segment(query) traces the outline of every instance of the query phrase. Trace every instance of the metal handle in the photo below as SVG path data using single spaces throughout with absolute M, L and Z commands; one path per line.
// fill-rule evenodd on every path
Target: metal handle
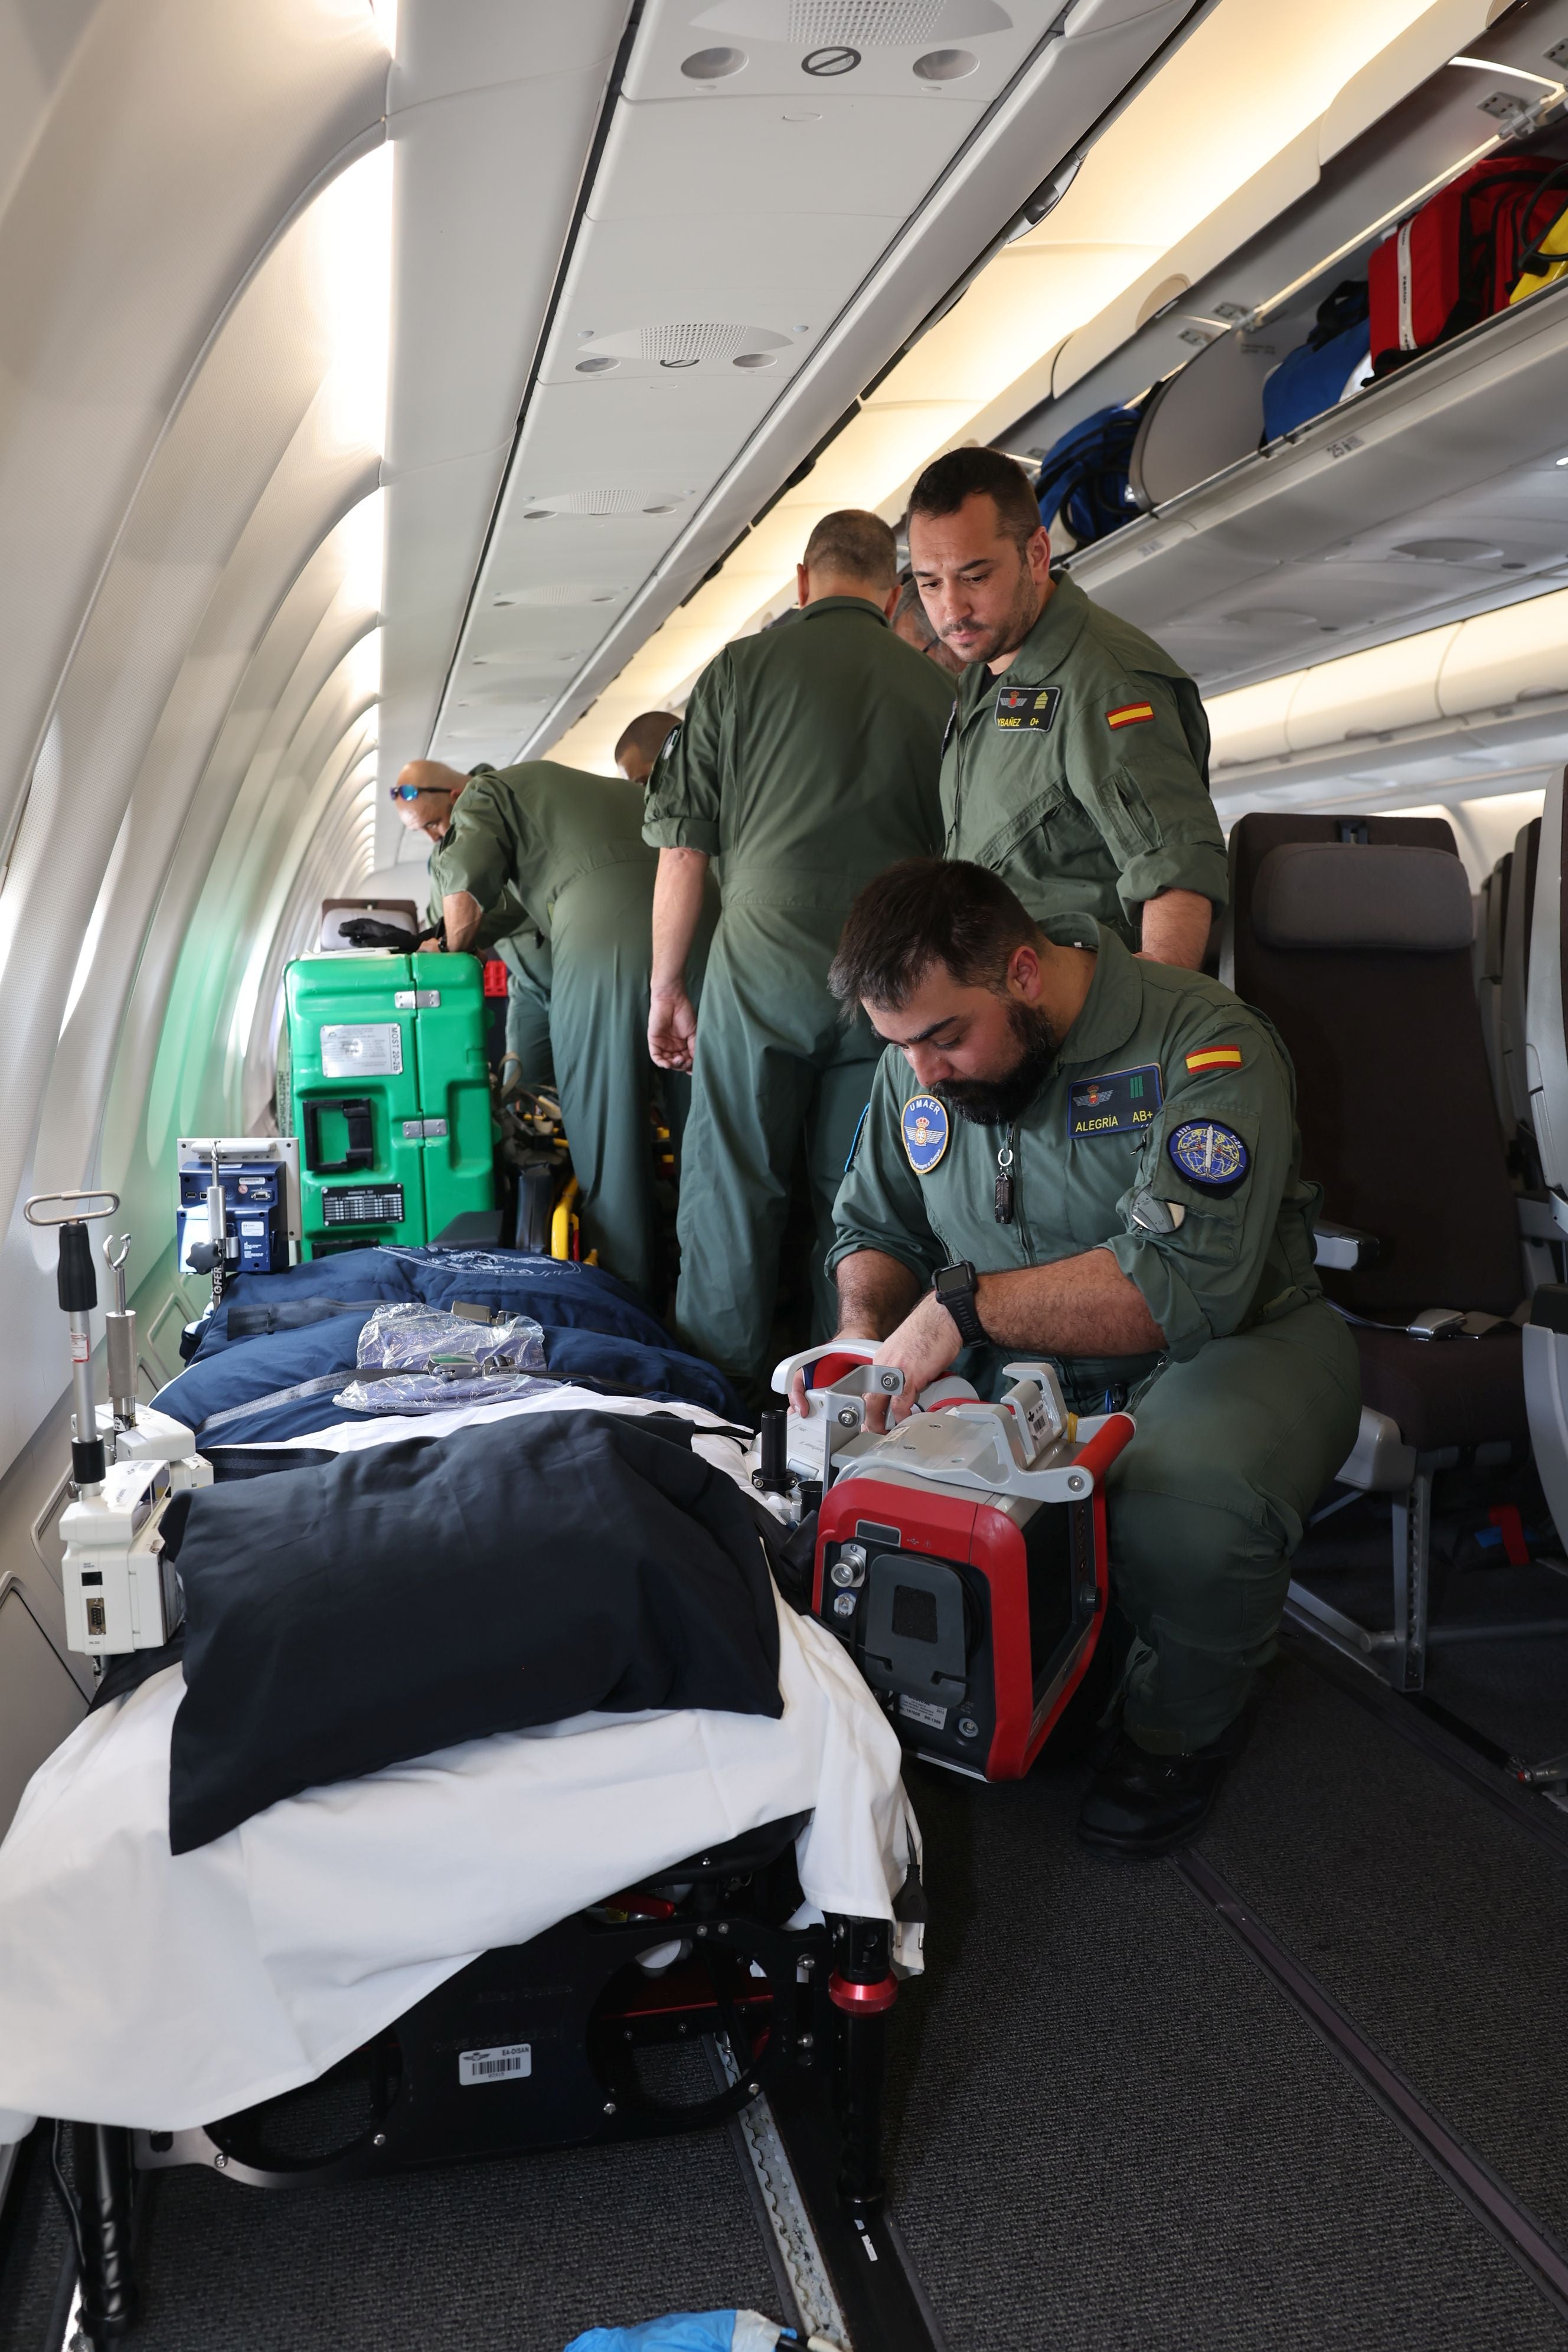
M 772 1387 L 775 1392 L 787 1395 L 795 1374 L 830 1358 L 868 1364 L 874 1358 L 879 1343 L 846 1340 L 816 1347 L 789 1357 L 776 1366 L 772 1377 Z
M 83 1222 L 114 1214 L 120 1207 L 120 1195 L 109 1190 L 52 1192 L 30 1197 L 24 1205 L 24 1216 L 34 1226 L 53 1226 Z M 53 1204 L 60 1204 L 59 1213 L 46 1213 Z M 81 1203 L 102 1202 L 101 1207 L 83 1207 Z

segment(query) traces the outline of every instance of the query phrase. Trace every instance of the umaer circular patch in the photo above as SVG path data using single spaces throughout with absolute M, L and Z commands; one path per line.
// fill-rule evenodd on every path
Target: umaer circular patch
M 1168 1154 L 1178 1171 L 1190 1181 L 1222 1195 L 1235 1190 L 1246 1177 L 1250 1159 L 1243 1139 L 1231 1129 L 1214 1120 L 1187 1122 L 1173 1130 L 1167 1140 Z
M 949 1116 L 944 1106 L 931 1094 L 918 1094 L 904 1104 L 901 1115 L 901 1135 L 906 1155 L 915 1172 L 923 1177 L 932 1171 L 942 1159 L 950 1138 Z

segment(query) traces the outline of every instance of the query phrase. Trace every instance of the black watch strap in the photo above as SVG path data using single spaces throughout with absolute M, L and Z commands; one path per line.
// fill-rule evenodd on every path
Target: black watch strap
M 977 1274 L 972 1262 L 956 1261 L 938 1270 L 932 1280 L 932 1290 L 952 1318 L 963 1340 L 968 1345 L 984 1344 L 987 1338 L 978 1312 L 976 1298 Z

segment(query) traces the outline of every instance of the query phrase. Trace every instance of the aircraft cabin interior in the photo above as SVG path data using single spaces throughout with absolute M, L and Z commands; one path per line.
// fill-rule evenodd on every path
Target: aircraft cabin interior
M 1568 2320 L 1568 0 L 0 0 L 0 2346 L 15 2352 L 1549 2352 Z

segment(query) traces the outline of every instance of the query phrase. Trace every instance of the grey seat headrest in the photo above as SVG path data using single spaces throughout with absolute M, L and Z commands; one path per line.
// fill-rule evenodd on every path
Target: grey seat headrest
M 1264 856 L 1258 870 L 1252 902 L 1252 926 L 1260 943 L 1282 950 L 1371 950 L 1436 953 L 1470 949 L 1475 916 L 1465 866 L 1458 856 L 1438 848 L 1389 844 L 1298 843 L 1278 845 Z

